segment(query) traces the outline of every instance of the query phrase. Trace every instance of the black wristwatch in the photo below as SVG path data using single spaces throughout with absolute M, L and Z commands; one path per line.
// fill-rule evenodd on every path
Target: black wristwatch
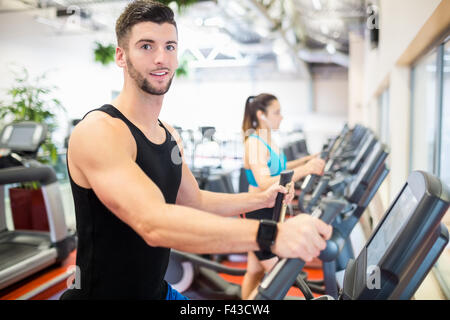
M 269 220 L 260 220 L 260 222 L 257 235 L 257 242 L 262 252 L 271 252 L 271 247 L 275 242 L 276 237 L 277 233 L 277 224 L 275 221 Z

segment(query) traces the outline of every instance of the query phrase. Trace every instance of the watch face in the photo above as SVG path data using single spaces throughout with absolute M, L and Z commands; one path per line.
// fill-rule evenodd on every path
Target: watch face
M 261 230 L 260 237 L 261 239 L 267 241 L 274 242 L 276 234 L 277 228 L 277 224 L 271 221 L 261 221 L 260 226 L 260 232 Z
M 265 231 L 264 238 L 268 240 L 272 240 L 273 242 L 274 234 L 274 226 L 272 225 L 269 225 L 265 226 Z

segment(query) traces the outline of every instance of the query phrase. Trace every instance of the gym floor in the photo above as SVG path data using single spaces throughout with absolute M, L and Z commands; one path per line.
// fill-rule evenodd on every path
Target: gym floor
M 67 279 L 70 274 L 70 270 L 76 263 L 76 252 L 75 250 L 62 265 L 48 268 L 4 290 L 0 290 L 0 300 L 22 299 L 41 300 L 53 300 L 58 298 L 67 287 Z M 418 300 L 445 300 L 448 289 L 440 287 L 438 277 L 447 277 L 446 283 L 450 283 L 450 251 L 450 245 L 443 253 L 439 260 L 439 270 L 435 267 L 428 275 L 416 293 L 414 298 Z M 76 225 L 73 204 L 69 182 L 63 182 L 60 185 L 64 208 L 66 221 L 68 227 L 74 230 Z M 308 274 L 309 279 L 314 280 L 323 278 L 323 274 L 320 268 L 306 268 L 305 270 Z M 232 276 L 224 274 L 219 274 L 226 280 L 237 284 L 241 284 L 243 280 L 243 276 Z M 246 268 L 246 262 L 240 262 L 224 261 L 223 264 L 231 267 L 242 268 Z M 298 288 L 292 287 L 288 293 L 288 296 L 302 297 L 303 296 Z M 36 295 L 33 292 L 50 282 L 51 284 L 44 291 Z M 450 214 L 447 214 L 444 222 L 450 230 Z M 7 218 L 12 216 L 7 213 Z M 9 208 L 8 202 L 5 207 Z M 63 279 L 58 282 L 57 279 Z M 11 221 L 6 223 L 12 223 Z
M 75 265 L 76 257 L 76 252 L 75 250 L 61 266 L 56 266 L 50 267 L 32 276 L 25 279 L 6 289 L 0 291 L 0 300 L 15 300 L 19 299 L 42 300 L 57 300 L 67 287 L 67 280 L 70 273 L 70 269 Z M 316 262 L 312 268 L 304 268 L 308 275 L 308 279 L 313 280 L 319 280 L 323 278 L 323 274 L 319 264 Z M 223 274 L 219 274 L 227 281 L 241 285 L 243 280 L 243 276 L 234 276 Z M 223 264 L 230 267 L 241 268 L 246 268 L 246 262 L 240 262 L 224 261 Z M 286 296 L 297 297 L 304 297 L 298 288 L 292 287 Z M 34 292 L 54 279 L 62 279 L 51 284 L 43 291 L 35 295 Z M 317 297 L 320 295 L 313 294 Z
M 42 300 L 57 300 L 67 287 L 67 280 L 74 265 L 76 260 L 76 251 L 74 251 L 62 265 L 50 267 L 3 290 L 0 290 L 0 300 L 15 300 L 19 299 Z M 426 278 L 416 293 L 414 299 L 419 300 L 445 300 L 445 294 L 438 284 L 437 277 L 441 274 L 450 274 L 450 248 L 447 248 L 441 258 L 440 262 L 446 269 L 445 273 L 440 272 L 438 276 L 435 267 Z M 320 263 L 316 262 L 310 267 L 305 269 L 308 275 L 308 279 L 313 280 L 323 279 L 323 273 L 320 267 Z M 227 281 L 241 285 L 243 280 L 243 276 L 234 276 L 223 274 L 219 274 Z M 224 261 L 223 264 L 230 267 L 241 268 L 246 268 L 246 262 L 240 262 Z M 292 287 L 286 296 L 297 297 L 304 297 L 298 288 Z M 37 294 L 33 294 L 44 286 L 46 286 L 45 290 Z M 56 279 L 62 279 L 59 281 L 53 281 Z M 315 298 L 320 295 L 314 294 Z M 52 284 L 47 286 L 48 282 Z

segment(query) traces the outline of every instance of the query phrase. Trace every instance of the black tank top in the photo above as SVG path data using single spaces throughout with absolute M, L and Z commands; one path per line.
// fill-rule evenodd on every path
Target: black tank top
M 102 204 L 92 189 L 85 189 L 76 184 L 71 177 L 69 171 L 69 175 L 75 207 L 78 241 L 76 264 L 79 271 L 81 288 L 67 290 L 60 299 L 164 299 L 167 291 L 167 285 L 164 278 L 169 259 L 170 249 L 166 248 L 149 246 L 134 230 L 118 218 Z M 181 161 L 172 161 L 172 155 L 180 156 L 178 146 L 167 129 L 159 122 L 166 132 L 166 139 L 163 144 L 157 145 L 148 140 L 144 134 L 117 109 L 111 105 L 105 105 L 100 108 L 92 111 L 100 110 L 115 118 L 121 119 L 129 128 L 136 142 L 137 152 L 136 163 L 159 188 L 164 196 L 166 203 L 175 203 L 181 179 Z

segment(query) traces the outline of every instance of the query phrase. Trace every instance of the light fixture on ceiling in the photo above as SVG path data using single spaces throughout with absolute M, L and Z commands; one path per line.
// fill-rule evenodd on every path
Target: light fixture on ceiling
M 222 18 L 220 17 L 210 17 L 212 18 L 208 18 L 203 21 L 203 25 L 205 26 L 212 27 L 217 27 L 221 28 L 224 27 L 225 24 Z
M 64 27 L 64 23 L 61 22 L 56 20 L 57 19 L 49 19 L 45 17 L 39 16 L 35 16 L 34 19 L 37 22 L 51 27 L 55 29 L 60 30 Z
M 204 22 L 202 18 L 196 18 L 194 21 L 195 25 L 199 26 L 199 27 L 203 25 Z
M 281 39 L 278 38 L 273 41 L 273 52 L 277 55 L 281 55 L 287 52 L 288 50 L 287 44 Z
M 313 5 L 315 9 L 316 10 L 320 10 L 322 9 L 322 5 L 320 1 L 321 0 L 312 0 Z
M 336 49 L 334 45 L 332 43 L 328 43 L 326 46 L 326 49 L 328 53 L 332 55 L 336 53 Z
M 328 35 L 329 33 L 329 29 L 327 25 L 325 24 L 321 24 L 320 28 L 323 34 Z
M 242 5 L 234 1 L 228 1 L 227 4 L 231 9 L 234 12 L 240 16 L 244 16 L 246 14 L 246 10 L 242 7 Z

